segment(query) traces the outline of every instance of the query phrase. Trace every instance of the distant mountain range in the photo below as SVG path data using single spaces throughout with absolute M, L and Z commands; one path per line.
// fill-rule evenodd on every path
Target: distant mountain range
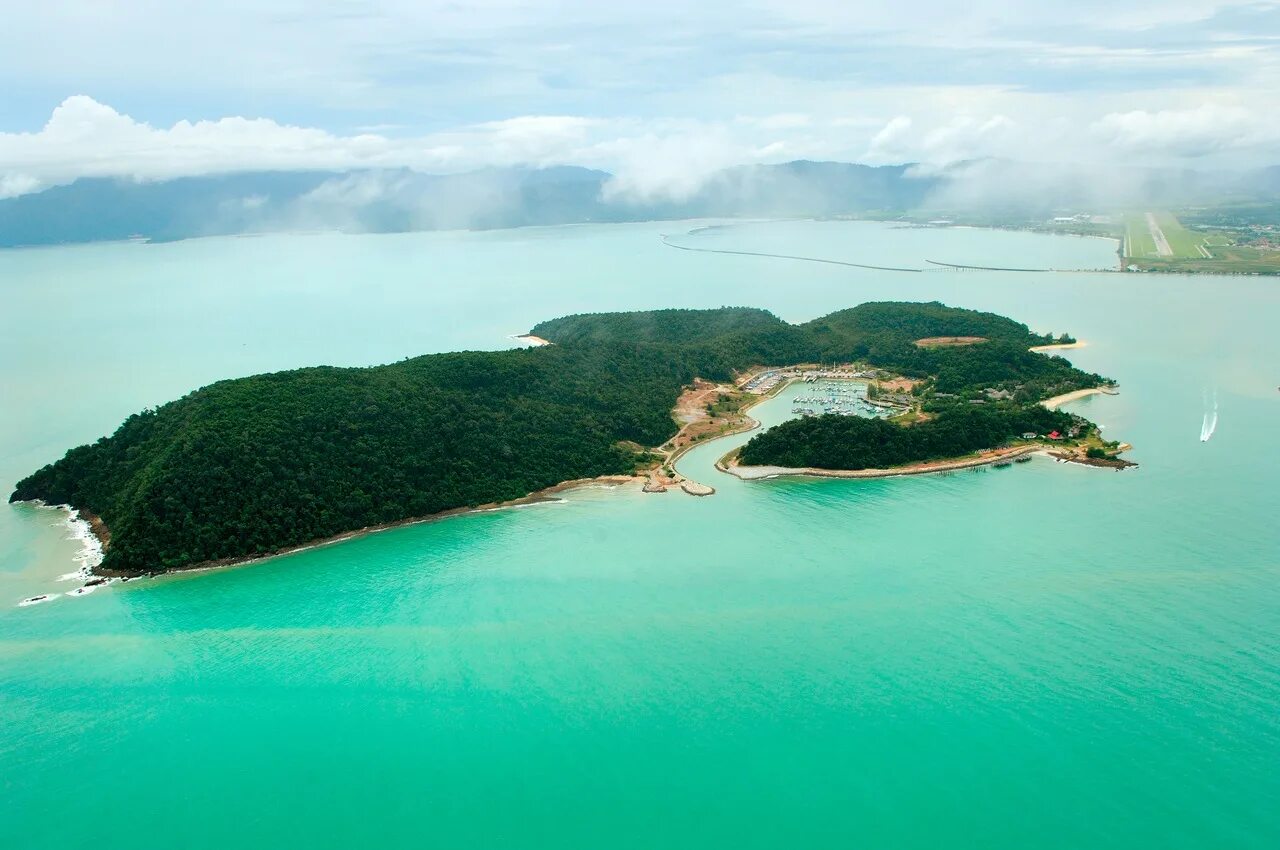
M 1182 171 L 1052 167 L 983 159 L 933 171 L 912 164 L 876 167 L 849 163 L 804 161 L 732 168 L 712 174 L 695 193 L 679 200 L 637 200 L 611 189 L 612 174 L 573 166 L 489 169 L 453 175 L 428 175 L 408 170 L 261 172 L 144 182 L 107 178 L 87 178 L 36 193 L 0 200 L 0 247 L 73 243 L 134 238 L 167 241 L 203 236 L 299 230 L 386 232 L 465 228 L 490 229 L 532 225 L 719 217 L 890 217 L 921 210 L 952 212 L 1007 210 L 1038 213 L 1069 207 L 1136 202 L 1172 204 L 1210 198 L 1280 196 L 1280 168 L 1228 176 Z

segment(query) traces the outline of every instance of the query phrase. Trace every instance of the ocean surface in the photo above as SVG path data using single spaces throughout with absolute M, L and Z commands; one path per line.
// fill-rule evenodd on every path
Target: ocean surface
M 0 251 L 0 484 L 4 487 L 73 446 L 109 433 L 126 415 L 220 378 L 315 364 L 368 365 L 434 351 L 502 348 L 539 320 L 577 311 L 758 305 L 796 322 L 869 300 L 931 300 L 993 311 L 1089 341 L 1071 360 L 1120 381 L 1121 393 L 1070 405 L 1133 446 L 1139 468 L 1120 473 L 1037 460 L 1005 469 L 872 481 L 781 479 L 746 483 L 714 471 L 713 460 L 747 435 L 703 446 L 683 458 L 681 470 L 719 490 L 712 498 L 601 487 L 573 490 L 554 502 L 406 527 L 241 568 L 141 581 L 19 608 L 22 597 L 69 591 L 79 547 L 58 510 L 0 507 L 0 844 L 6 848 L 455 847 L 1277 848 L 1280 834 L 1280 280 L 1095 273 L 883 272 L 799 261 L 672 250 L 658 236 L 690 246 L 924 268 L 927 262 L 1093 270 L 1115 265 L 1113 242 L 974 229 L 905 229 L 877 223 L 760 222 L 700 231 L 695 221 L 467 233 L 273 236 Z M 756 409 L 766 427 L 791 414 L 782 398 Z M 1207 443 L 1200 432 L 1216 399 L 1220 423 Z

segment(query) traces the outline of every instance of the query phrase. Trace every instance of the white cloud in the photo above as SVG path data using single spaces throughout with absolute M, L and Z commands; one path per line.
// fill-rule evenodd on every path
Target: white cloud
M 767 130 L 785 130 L 805 128 L 810 127 L 813 122 L 812 116 L 804 113 L 788 112 L 759 117 L 749 116 L 739 116 L 739 122 Z
M 0 197 L 10 197 L 84 177 L 113 177 L 145 180 L 257 170 L 353 170 L 405 168 L 439 174 L 493 166 L 573 164 L 604 169 L 616 175 L 605 189 L 610 198 L 639 200 L 684 199 L 698 191 L 715 171 L 735 165 L 796 159 L 838 159 L 883 164 L 911 161 L 937 165 L 985 157 L 1071 162 L 1204 163 L 1229 166 L 1271 164 L 1280 139 L 1280 120 L 1248 99 L 1206 88 L 1199 108 L 1116 109 L 1133 99 L 1126 93 L 1096 98 L 1096 104 L 1064 104 L 1051 95 L 985 86 L 954 86 L 941 90 L 888 88 L 836 91 L 808 100 L 803 111 L 735 115 L 725 120 L 551 115 L 528 115 L 475 123 L 417 136 L 397 137 L 368 131 L 347 135 L 260 118 L 231 117 L 154 127 L 83 95 L 66 98 L 38 131 L 0 134 Z
M 1092 135 L 1102 143 L 1127 153 L 1180 157 L 1200 157 L 1225 151 L 1272 146 L 1280 142 L 1280 123 L 1275 118 L 1265 119 L 1258 113 L 1244 108 L 1212 104 L 1205 104 L 1194 109 L 1154 111 L 1139 110 L 1105 115 L 1091 126 Z
M 800 126 L 802 122 L 766 120 L 748 132 L 764 135 L 759 145 L 734 135 L 728 124 L 593 119 L 573 116 L 524 116 L 477 124 L 415 138 L 397 139 L 371 133 L 343 137 L 319 129 L 282 125 L 268 119 L 225 118 L 214 121 L 180 122 L 168 128 L 152 128 L 86 96 L 73 96 L 57 107 L 43 129 L 33 133 L 0 134 L 0 191 L 11 196 L 84 177 L 118 177 L 145 180 L 257 170 L 315 169 L 340 171 L 405 167 L 426 172 L 453 172 L 489 166 L 575 164 L 607 168 L 618 172 L 608 191 L 614 196 L 652 200 L 659 197 L 684 198 L 695 192 L 712 172 L 727 166 L 779 158 L 792 149 L 785 141 L 769 138 L 769 134 Z M 355 182 L 342 191 L 385 191 L 385 187 Z
M 875 162 L 893 161 L 902 157 L 903 153 L 910 147 L 912 132 L 912 119 L 905 115 L 896 115 L 878 131 L 872 139 L 865 157 L 868 161 Z
M 947 124 L 933 129 L 922 140 L 925 160 L 945 163 L 976 156 L 1003 155 L 1011 152 L 1011 145 L 1017 128 L 1015 122 L 1003 115 L 996 115 L 984 118 L 975 118 L 971 116 L 960 116 Z
M 0 191 L 9 196 L 83 177 L 124 177 L 145 180 L 240 171 L 306 169 L 341 170 L 386 167 L 406 167 L 431 171 L 459 170 L 487 165 L 544 164 L 555 162 L 582 145 L 596 121 L 577 117 L 533 116 L 479 124 L 421 138 L 395 139 L 373 133 L 339 136 L 320 129 L 283 125 L 271 120 L 230 117 L 212 121 L 181 121 L 168 128 L 157 128 L 135 120 L 84 95 L 69 97 L 56 108 L 43 128 L 34 133 L 0 133 Z
M 1010 3 L 1006 0 L 969 0 L 963 4 L 942 0 L 916 0 L 908 5 L 898 0 L 863 0 L 857 3 L 834 4 L 826 0 L 757 0 L 755 4 L 792 25 L 836 33 L 878 33 L 902 43 L 920 44 L 948 40 L 985 38 L 993 34 L 1026 27 L 1043 30 L 1085 26 L 1092 30 L 1137 33 L 1174 25 L 1202 24 L 1224 11 L 1236 8 L 1267 8 L 1276 5 L 1268 0 L 1138 0 L 1119 6 L 1110 0 L 1077 0 L 1071 3 L 1049 2 Z
M 908 116 L 899 115 L 890 120 L 872 139 L 865 156 L 866 160 L 873 163 L 893 163 L 908 160 L 940 164 L 981 156 L 1000 156 L 1008 154 L 1017 145 L 1017 128 L 1014 122 L 1005 116 L 999 114 L 982 118 L 965 115 L 958 116 L 945 123 L 922 127 Z
M 597 154 L 616 163 L 614 176 L 605 186 L 605 198 L 646 202 L 664 198 L 680 201 L 688 198 L 700 189 L 715 171 L 758 159 L 751 150 L 735 142 L 727 132 L 721 129 L 675 132 L 663 135 L 648 134 L 632 138 L 621 138 L 601 144 L 596 150 Z
M 339 138 L 321 130 L 281 125 L 266 119 L 224 118 L 216 121 L 180 122 L 167 129 L 158 129 L 134 120 L 86 96 L 72 96 L 57 107 L 39 132 L 0 134 L 0 179 L 30 186 L 62 183 L 84 176 L 107 176 L 152 179 L 253 169 L 318 168 L 348 168 L 374 164 L 387 155 L 391 146 L 384 137 L 367 135 Z
M 0 197 L 92 175 L 151 179 L 254 169 L 406 167 L 436 172 L 515 164 L 575 163 L 617 172 L 611 191 L 641 197 L 687 194 L 720 165 L 794 158 L 944 162 L 982 156 L 1099 161 L 1121 159 L 1256 165 L 1273 161 L 1278 133 L 1271 105 L 1280 99 L 1280 4 L 1273 0 L 1132 0 L 1120 9 L 1110 2 L 887 0 L 793 0 L 608 2 L 593 0 L 356 0 L 311 4 L 288 0 L 225 0 L 219 4 L 62 0 L 56 3 L 8 4 L 0 72 L 0 127 L 30 132 L 0 132 Z M 86 96 L 68 97 L 41 128 L 46 109 L 76 91 L 113 92 L 138 120 Z
M 33 192 L 42 188 L 40 181 L 33 176 L 22 174 L 0 174 L 0 199 L 10 198 Z
M 575 116 L 524 116 L 504 120 L 484 123 L 473 129 L 476 136 L 488 136 L 482 140 L 488 145 L 489 158 L 504 162 L 536 163 L 555 160 L 567 151 L 585 144 L 592 129 L 605 126 L 608 122 Z

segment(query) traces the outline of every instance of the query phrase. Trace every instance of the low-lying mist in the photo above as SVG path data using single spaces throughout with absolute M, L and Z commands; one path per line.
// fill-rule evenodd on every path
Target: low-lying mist
M 137 238 L 160 240 L 244 233 L 330 230 L 356 233 L 456 229 L 491 229 L 535 225 L 718 217 L 791 218 L 938 216 L 985 218 L 1110 211 L 1155 206 L 1207 205 L 1242 200 L 1272 200 L 1280 195 L 1280 167 L 1240 173 L 1023 162 L 985 158 L 938 167 L 915 164 L 874 167 L 847 163 L 803 161 L 722 169 L 666 195 L 647 183 L 644 192 L 627 191 L 630 184 L 602 171 L 570 166 L 486 169 L 459 174 L 434 175 L 403 169 L 344 172 L 264 172 L 143 182 L 98 177 L 0 201 L 0 247 Z

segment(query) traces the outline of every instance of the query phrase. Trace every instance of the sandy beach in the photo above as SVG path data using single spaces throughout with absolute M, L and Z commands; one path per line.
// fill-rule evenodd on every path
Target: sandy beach
M 726 463 L 724 458 L 717 462 L 717 469 L 745 480 L 755 480 L 783 476 L 804 476 L 855 479 L 871 479 L 935 473 L 979 467 L 1045 450 L 1044 446 L 1036 444 L 983 452 L 975 456 L 950 460 L 935 461 L 888 469 L 832 470 L 813 468 L 794 468 L 770 466 L 740 466 L 732 462 Z
M 1078 390 L 1053 397 L 1042 401 L 1041 404 L 1048 409 L 1053 410 L 1064 404 L 1095 394 L 1100 394 L 1115 395 L 1119 393 L 1113 388 L 1098 387 Z
M 1087 342 L 1083 340 L 1079 340 L 1073 343 L 1058 343 L 1047 345 L 1030 347 L 1028 351 L 1040 353 L 1063 350 L 1086 348 Z

